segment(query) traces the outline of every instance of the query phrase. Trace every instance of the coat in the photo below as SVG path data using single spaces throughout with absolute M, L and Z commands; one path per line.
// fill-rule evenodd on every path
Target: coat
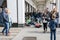
M 3 22 L 9 22 L 9 18 L 7 13 L 3 12 Z
M 56 30 L 56 22 L 53 20 L 51 20 L 49 24 L 50 31 L 51 30 Z

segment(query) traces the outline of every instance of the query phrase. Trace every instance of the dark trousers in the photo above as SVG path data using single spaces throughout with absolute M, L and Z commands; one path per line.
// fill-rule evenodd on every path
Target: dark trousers
M 47 31 L 47 23 L 43 23 L 44 32 L 45 31 Z
M 56 40 L 56 30 L 51 30 L 51 36 L 50 40 L 54 40 L 52 39 Z M 53 39 L 53 37 L 54 37 L 54 38 Z

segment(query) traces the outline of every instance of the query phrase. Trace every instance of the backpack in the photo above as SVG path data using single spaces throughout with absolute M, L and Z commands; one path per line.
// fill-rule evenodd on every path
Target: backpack
M 49 26 L 50 29 L 52 30 L 56 30 L 56 23 L 54 21 L 50 21 Z

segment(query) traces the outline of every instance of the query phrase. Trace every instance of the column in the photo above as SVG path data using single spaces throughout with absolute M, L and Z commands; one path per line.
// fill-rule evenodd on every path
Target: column
M 10 11 L 10 15 L 13 23 L 15 24 L 19 23 L 17 21 L 17 7 L 16 2 L 17 4 L 16 0 L 7 0 L 7 7 Z
M 19 28 L 20 26 L 24 26 L 25 22 L 25 0 L 18 0 L 18 24 Z

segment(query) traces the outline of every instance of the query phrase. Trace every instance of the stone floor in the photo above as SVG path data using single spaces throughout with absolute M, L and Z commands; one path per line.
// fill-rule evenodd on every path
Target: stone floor
M 43 33 L 43 28 L 33 28 L 29 27 L 19 28 L 11 28 L 10 31 L 10 35 L 8 36 L 4 36 L 1 32 L 3 28 L 1 26 L 0 29 L 0 40 L 50 40 L 50 32 L 49 27 L 46 33 Z M 56 31 L 57 35 L 57 40 L 60 40 L 60 28 L 57 28 L 57 33 Z
M 9 36 L 6 36 L 1 33 L 1 32 L 3 28 L 4 27 L 0 27 L 0 40 L 12 40 L 17 34 L 18 36 L 18 33 L 22 30 L 19 28 L 11 28 L 10 31 Z
M 23 28 L 21 32 L 13 39 L 11 40 L 24 40 L 25 37 L 25 40 L 30 40 L 30 39 L 35 40 L 34 38 L 35 36 L 36 39 L 36 40 L 46 40 L 50 40 L 50 31 L 48 27 L 48 31 L 45 33 L 43 33 L 43 28 Z M 60 40 L 60 28 L 57 28 L 57 33 L 56 31 L 57 35 L 57 40 Z M 27 38 L 31 38 L 29 39 Z

